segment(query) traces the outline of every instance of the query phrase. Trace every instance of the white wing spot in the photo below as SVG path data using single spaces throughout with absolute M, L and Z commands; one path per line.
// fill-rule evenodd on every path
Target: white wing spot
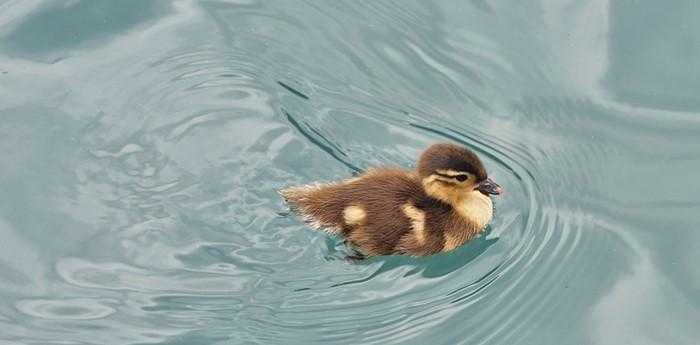
M 359 225 L 364 221 L 366 217 L 366 213 L 361 207 L 357 206 L 347 206 L 343 212 L 344 220 L 347 225 Z
M 417 241 L 421 245 L 425 244 L 426 239 L 425 228 L 425 213 L 414 206 L 410 204 L 405 204 L 402 208 L 402 210 L 407 217 L 411 220 L 412 229 Z

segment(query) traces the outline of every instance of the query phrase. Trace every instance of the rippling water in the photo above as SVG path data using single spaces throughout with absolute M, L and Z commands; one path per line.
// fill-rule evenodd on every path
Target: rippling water
M 700 7 L 696 1 L 423 1 L 270 1 L 9 0 L 0 3 L 0 182 L 0 344 L 699 344 L 700 320 L 700 182 Z M 418 153 L 431 142 L 448 140 L 475 148 L 508 194 L 495 200 L 495 217 L 486 234 L 454 252 L 427 258 L 381 257 L 354 264 L 343 261 L 346 251 L 338 240 L 311 230 L 290 215 L 275 191 L 282 186 L 345 177 L 374 165 L 412 165 Z

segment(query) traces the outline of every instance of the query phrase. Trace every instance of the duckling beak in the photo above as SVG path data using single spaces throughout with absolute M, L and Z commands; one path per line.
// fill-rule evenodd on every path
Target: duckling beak
M 484 194 L 489 195 L 489 194 L 494 195 L 498 195 L 502 193 L 503 191 L 502 187 L 497 184 L 492 180 L 488 177 L 487 179 L 481 182 L 477 185 L 477 189 Z

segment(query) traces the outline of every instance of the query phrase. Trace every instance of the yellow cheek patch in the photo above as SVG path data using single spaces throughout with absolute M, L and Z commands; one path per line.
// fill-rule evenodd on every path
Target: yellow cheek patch
M 465 193 L 471 192 L 474 188 L 474 184 L 472 179 L 462 182 L 458 182 L 454 180 L 434 174 L 427 177 L 422 180 L 423 187 L 427 194 L 433 197 L 453 205 L 459 203 L 466 195 Z

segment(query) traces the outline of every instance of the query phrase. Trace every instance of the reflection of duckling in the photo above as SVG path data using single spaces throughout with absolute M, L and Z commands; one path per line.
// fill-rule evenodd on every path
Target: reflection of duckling
M 483 230 L 492 217 L 493 206 L 489 194 L 501 194 L 502 188 L 488 178 L 483 164 L 471 150 L 452 144 L 434 144 L 424 151 L 420 158 L 416 171 L 391 168 L 372 169 L 357 177 L 334 183 L 291 187 L 280 192 L 291 207 L 303 217 L 312 227 L 343 236 L 364 255 L 400 254 L 422 256 L 455 249 Z

